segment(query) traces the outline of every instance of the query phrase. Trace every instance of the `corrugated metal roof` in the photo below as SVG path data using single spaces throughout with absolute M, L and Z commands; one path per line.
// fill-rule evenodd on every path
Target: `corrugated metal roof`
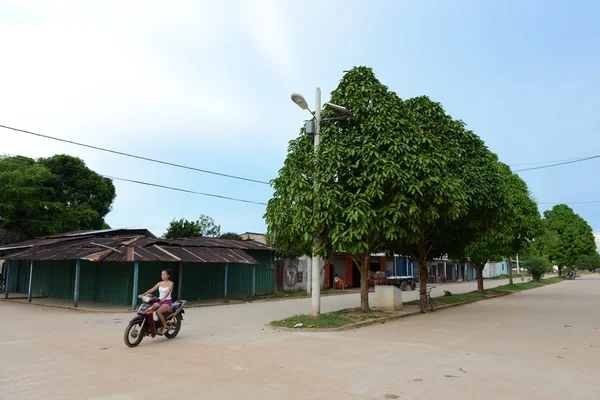
M 248 240 L 235 240 L 208 238 L 170 239 L 158 239 L 144 235 L 104 236 L 105 231 L 99 231 L 97 237 L 93 234 L 83 235 L 60 235 L 50 238 L 42 238 L 14 244 L 0 248 L 0 258 L 27 260 L 64 260 L 83 259 L 97 262 L 104 261 L 122 262 L 127 261 L 160 261 L 216 263 L 260 264 L 242 250 L 254 250 L 275 251 L 268 246 Z

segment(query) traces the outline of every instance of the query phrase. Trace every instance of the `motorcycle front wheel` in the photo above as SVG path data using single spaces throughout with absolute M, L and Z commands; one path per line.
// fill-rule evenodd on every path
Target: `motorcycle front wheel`
M 144 336 L 143 326 L 143 322 L 136 323 L 130 323 L 125 330 L 124 335 L 124 340 L 125 344 L 129 347 L 135 347 L 140 344 Z
M 180 315 L 178 315 L 174 317 L 175 321 L 171 324 L 168 325 L 168 330 L 165 334 L 165 336 L 169 339 L 175 338 L 178 334 L 181 328 L 181 325 L 182 321 Z

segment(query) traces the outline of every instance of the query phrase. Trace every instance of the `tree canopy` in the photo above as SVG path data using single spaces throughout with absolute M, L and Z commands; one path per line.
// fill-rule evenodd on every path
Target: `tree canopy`
M 502 180 L 495 192 L 497 196 L 504 196 L 506 200 L 505 206 L 502 210 L 501 218 L 495 219 L 485 234 L 478 239 L 471 241 L 464 250 L 464 254 L 470 258 L 477 271 L 478 291 L 482 293 L 484 289 L 482 272 L 487 261 L 498 261 L 504 258 L 510 259 L 512 255 L 520 252 L 537 236 L 543 232 L 542 220 L 536 203 L 531 197 L 527 185 L 518 175 L 514 174 L 506 164 L 498 163 L 498 167 L 501 173 Z M 512 264 L 509 266 L 512 273 Z
M 501 187 L 501 173 L 498 168 L 496 155 L 492 153 L 475 133 L 467 129 L 462 121 L 455 120 L 446 113 L 441 105 L 424 96 L 406 101 L 421 135 L 431 137 L 436 145 L 422 150 L 426 154 L 421 154 L 420 162 L 426 162 L 428 154 L 432 154 L 436 161 L 427 172 L 432 184 L 426 191 L 422 191 L 413 196 L 418 204 L 417 240 L 401 240 L 394 246 L 403 254 L 407 254 L 417 261 L 419 266 L 420 288 L 421 310 L 425 313 L 426 299 L 425 295 L 427 272 L 426 263 L 437 256 L 448 255 L 463 260 L 465 246 L 483 236 L 490 229 L 489 220 L 497 220 L 502 213 L 506 202 Z
M 544 211 L 544 223 L 547 229 L 555 235 L 556 239 L 552 245 L 547 247 L 547 251 L 551 261 L 559 267 L 559 275 L 563 267 L 573 267 L 579 258 L 586 255 L 593 255 L 597 250 L 593 230 L 585 220 L 577 214 L 568 206 L 564 204 L 554 206 L 551 210 Z
M 436 139 L 429 135 L 423 135 L 417 130 L 406 106 L 400 98 L 377 80 L 372 70 L 366 67 L 357 67 L 345 73 L 339 85 L 331 94 L 331 102 L 346 107 L 356 116 L 357 121 L 333 119 L 336 115 L 326 107 L 323 111 L 322 136 L 318 154 L 314 154 L 312 138 L 302 134 L 289 144 L 287 157 L 278 177 L 273 180 L 274 196 L 269 202 L 265 216 L 270 239 L 282 252 L 293 248 L 310 249 L 317 231 L 317 253 L 324 255 L 329 251 L 348 254 L 353 258 L 361 273 L 361 307 L 368 310 L 368 259 L 370 254 L 384 247 L 386 243 L 402 240 L 414 240 L 418 231 L 418 216 L 421 210 L 416 199 L 421 193 L 440 183 L 436 176 L 427 173 L 433 168 L 439 168 L 436 151 L 426 151 Z M 318 194 L 315 200 L 314 189 L 315 173 Z
M 112 181 L 89 169 L 81 159 L 66 155 L 56 155 L 49 158 L 33 159 L 21 156 L 0 158 L 0 229 L 15 233 L 19 240 L 26 240 L 34 237 L 76 230 L 101 229 L 105 224 L 104 217 L 109 213 L 116 194 Z
M 197 221 L 192 221 L 182 218 L 178 220 L 175 219 L 171 221 L 167 230 L 164 234 L 164 238 L 171 238 L 206 237 L 219 237 L 221 234 L 221 227 L 215 223 L 215 222 L 211 217 L 201 214 Z
M 594 271 L 600 267 L 600 254 L 594 252 L 593 254 L 585 255 L 579 257 L 575 263 L 574 268 L 581 270 L 585 270 Z

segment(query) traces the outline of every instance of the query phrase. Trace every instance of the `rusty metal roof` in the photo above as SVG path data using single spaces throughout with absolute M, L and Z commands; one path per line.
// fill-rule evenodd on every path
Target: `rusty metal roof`
M 249 240 L 236 240 L 205 238 L 175 239 L 158 239 L 152 236 L 133 234 L 107 237 L 103 232 L 99 235 L 93 234 L 59 235 L 31 240 L 0 247 L 0 258 L 9 259 L 32 260 L 68 260 L 83 259 L 98 262 L 102 261 L 119 262 L 146 261 L 157 261 L 213 263 L 259 264 L 256 260 L 242 250 L 252 250 L 275 251 L 271 247 Z M 126 231 L 120 230 L 119 234 Z M 137 229 L 135 233 L 141 232 Z

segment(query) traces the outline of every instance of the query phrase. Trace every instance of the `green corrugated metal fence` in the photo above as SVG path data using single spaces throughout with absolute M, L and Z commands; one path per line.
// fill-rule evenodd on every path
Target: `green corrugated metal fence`
M 81 260 L 79 301 L 100 302 L 123 305 L 131 305 L 133 286 L 133 263 L 98 263 Z M 271 294 L 275 292 L 275 275 L 273 254 L 266 252 L 247 252 L 262 264 L 258 265 L 228 264 L 228 298 L 243 298 L 253 296 L 253 270 L 256 270 L 256 295 Z M 188 300 L 200 300 L 224 298 L 225 292 L 225 264 L 201 263 L 183 263 L 183 287 L 182 298 Z M 76 260 L 68 261 L 34 261 L 33 294 L 60 299 L 73 299 Z M 140 262 L 138 287 L 140 294 L 153 287 L 161 278 L 161 270 L 168 267 L 172 270 L 171 280 L 175 283 L 172 297 L 177 299 L 179 278 L 179 263 Z M 24 260 L 11 260 L 9 292 L 28 293 L 30 261 Z

